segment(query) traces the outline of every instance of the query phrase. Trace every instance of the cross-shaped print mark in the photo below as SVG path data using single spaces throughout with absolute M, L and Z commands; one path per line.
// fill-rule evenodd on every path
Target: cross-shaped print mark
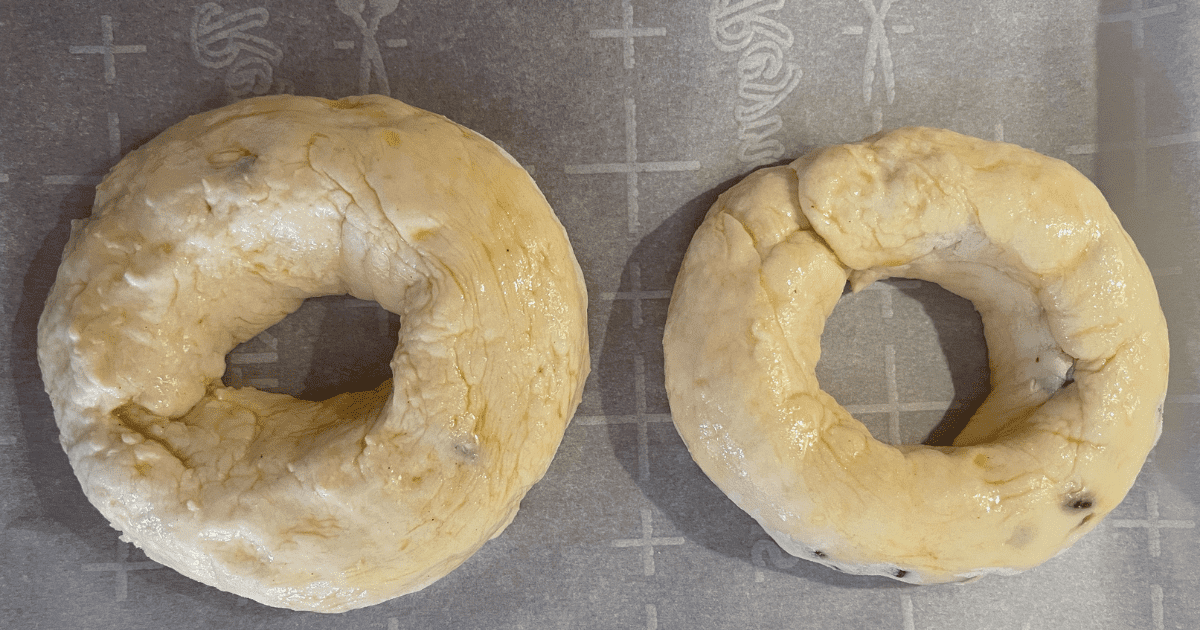
M 115 67 L 115 54 L 145 53 L 147 48 L 143 45 L 114 45 L 114 30 L 111 16 L 105 15 L 101 17 L 102 45 L 70 46 L 69 50 L 71 54 L 99 54 L 103 56 L 105 83 L 114 84 L 116 80 Z
M 900 402 L 896 368 L 895 346 L 888 343 L 885 347 L 885 371 L 888 394 L 888 402 L 876 404 L 852 404 L 843 406 L 847 412 L 857 417 L 863 414 L 887 413 L 889 417 L 887 442 L 894 445 L 902 444 L 900 432 L 900 416 L 902 412 L 941 411 L 959 408 L 956 401 L 934 401 Z
M 622 0 L 622 8 L 623 16 L 621 29 L 594 29 L 588 32 L 592 38 L 616 38 L 624 40 L 624 68 L 631 69 L 635 66 L 634 55 L 634 38 L 643 37 L 666 36 L 666 29 L 661 27 L 651 28 L 639 28 L 633 26 L 633 11 L 632 0 Z
M 234 385 L 239 387 L 248 384 L 253 387 L 261 389 L 271 389 L 279 387 L 279 381 L 275 378 L 257 378 L 245 379 L 243 366 L 253 365 L 258 366 L 268 364 L 274 364 L 278 362 L 278 339 L 267 331 L 263 331 L 254 338 L 267 347 L 269 351 L 259 352 L 246 352 L 242 351 L 232 352 L 228 355 L 227 359 L 233 379 Z
M 619 539 L 612 541 L 612 546 L 620 548 L 641 547 L 643 551 L 643 565 L 644 575 L 650 576 L 655 575 L 654 548 L 659 545 L 684 545 L 684 537 L 653 537 L 651 509 L 644 507 L 641 511 L 642 537 L 633 539 Z
M 1177 2 L 1154 7 L 1144 7 L 1144 0 L 1132 0 L 1130 9 L 1121 13 L 1109 14 L 1102 14 L 1099 19 L 1100 23 L 1115 23 L 1127 21 L 1131 23 L 1133 49 L 1143 49 L 1145 39 L 1144 30 L 1144 23 L 1146 19 L 1175 12 L 1178 8 Z
M 86 572 L 114 572 L 116 576 L 115 591 L 115 601 L 126 601 L 128 594 L 128 572 L 138 570 L 161 569 L 165 567 L 156 562 L 150 561 L 128 562 L 130 544 L 118 539 L 117 548 L 117 558 L 115 562 L 83 564 L 82 570 Z
M 634 415 L 624 415 L 577 416 L 574 422 L 586 426 L 624 424 L 637 424 L 638 464 L 638 481 L 644 481 L 649 478 L 649 454 L 648 423 L 660 423 L 671 422 L 670 414 L 647 414 L 645 362 L 641 352 L 634 355 Z M 636 330 L 640 329 L 643 323 L 642 301 L 668 299 L 672 296 L 670 291 L 643 291 L 641 285 L 640 265 L 636 262 L 630 264 L 630 272 L 631 286 L 630 290 L 601 294 L 601 299 L 609 301 L 626 300 L 631 302 L 631 325 Z
M 564 171 L 568 174 L 626 174 L 627 210 L 628 229 L 630 233 L 636 233 L 640 228 L 638 196 L 638 174 L 642 172 L 674 172 L 699 170 L 700 166 L 699 161 L 672 161 L 638 162 L 636 119 L 636 106 L 633 98 L 626 98 L 624 103 L 625 107 L 625 124 L 626 158 L 625 162 L 573 165 L 567 165 Z
M 1146 501 L 1147 508 L 1146 512 L 1147 516 L 1143 519 L 1109 519 L 1110 525 L 1117 528 L 1145 528 L 1148 532 L 1150 556 L 1159 557 L 1161 553 L 1161 539 L 1160 530 L 1165 529 L 1191 529 L 1195 527 L 1195 522 L 1188 520 L 1165 520 L 1159 518 L 1158 493 L 1153 491 L 1148 491 Z

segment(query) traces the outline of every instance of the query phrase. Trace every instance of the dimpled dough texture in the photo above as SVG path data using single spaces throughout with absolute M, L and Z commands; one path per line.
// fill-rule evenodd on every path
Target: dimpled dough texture
M 1034 567 L 1072 544 L 1124 498 L 1159 435 L 1169 360 L 1166 325 L 1148 269 L 1097 189 L 1068 164 L 1020 148 L 931 129 L 904 129 L 854 144 L 817 150 L 790 165 L 755 171 L 718 200 L 693 238 L 675 287 L 665 330 L 665 369 L 674 422 L 698 464 L 731 499 L 750 513 L 787 552 L 851 573 L 885 575 L 915 583 L 965 580 L 987 573 L 1010 573 Z M 992 392 L 952 447 L 882 444 L 819 387 L 815 374 L 822 330 L 848 279 L 855 289 L 890 276 L 929 280 L 971 300 L 982 316 L 991 365 Z
M 67 454 L 90 502 L 149 557 L 197 580 L 273 606 L 330 613 L 365 606 L 422 588 L 449 572 L 509 524 L 525 492 L 545 473 L 579 400 L 588 365 L 585 286 L 565 232 L 531 178 L 512 158 L 486 139 L 448 120 L 383 97 L 325 99 L 281 96 L 253 99 L 189 118 L 123 159 L 99 186 L 92 217 L 76 223 L 39 326 L 39 360 Z M 321 402 L 220 385 L 226 352 L 294 311 L 306 297 L 347 293 L 403 315 L 391 381 L 375 391 L 346 394 Z

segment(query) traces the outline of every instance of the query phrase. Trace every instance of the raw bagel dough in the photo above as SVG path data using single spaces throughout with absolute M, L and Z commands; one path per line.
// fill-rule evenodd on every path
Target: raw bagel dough
M 197 580 L 273 606 L 330 613 L 366 606 L 422 588 L 445 575 L 508 525 L 526 491 L 545 473 L 581 396 L 588 365 L 585 284 L 565 232 L 531 178 L 507 153 L 478 134 L 432 114 L 377 95 L 339 100 L 283 96 L 252 99 L 189 118 L 123 159 L 99 186 L 92 217 L 76 223 L 39 326 L 39 361 L 68 457 L 90 501 L 150 558 Z M 391 381 L 372 392 L 344 394 L 318 404 L 255 390 L 221 387 L 227 352 L 297 309 L 306 297 L 348 293 L 403 316 Z
M 1159 435 L 1169 359 L 1166 325 L 1149 270 L 1097 189 L 1070 165 L 1009 144 L 982 141 L 942 130 L 911 128 L 813 152 L 788 166 L 760 169 L 726 192 L 711 209 L 690 244 L 670 304 L 664 339 L 667 388 L 676 426 L 701 468 L 732 500 L 752 515 L 786 552 L 852 573 L 884 575 L 916 583 L 953 581 L 1032 568 L 1072 544 L 1124 498 Z M 982 316 L 991 365 L 992 392 L 952 447 L 892 446 L 874 440 L 865 427 L 820 389 L 815 374 L 822 330 L 848 279 L 856 290 L 891 276 L 929 280 L 971 300 Z

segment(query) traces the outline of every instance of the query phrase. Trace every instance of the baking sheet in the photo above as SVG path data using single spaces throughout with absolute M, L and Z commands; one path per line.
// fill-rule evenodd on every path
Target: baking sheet
M 10 3 L 0 9 L 4 107 L 0 109 L 0 245 L 3 249 L 0 355 L 0 558 L 0 625 L 17 628 L 744 628 L 1200 628 L 1197 330 L 1197 218 L 1200 208 L 1200 4 L 1151 0 L 960 3 L 904 0 L 599 0 L 588 2 L 221 1 L 160 7 L 134 1 Z M 454 573 L 420 593 L 335 617 L 273 609 L 191 582 L 124 543 L 83 497 L 61 449 L 35 360 L 35 327 L 72 219 L 88 215 L 94 183 L 124 154 L 186 116 L 253 95 L 282 92 L 333 97 L 376 91 L 442 114 L 493 138 L 530 169 L 567 228 L 588 281 L 593 370 L 582 405 L 546 478 L 530 493 L 510 528 Z M 661 332 L 674 275 L 692 232 L 718 193 L 757 166 L 909 123 L 1013 142 L 1071 162 L 1099 184 L 1151 265 L 1171 329 L 1172 374 L 1162 440 L 1124 504 L 1068 552 L 1025 574 L 951 586 L 913 587 L 885 579 L 846 576 L 786 555 L 694 466 L 672 426 L 662 382 Z M 823 385 L 883 439 L 918 442 L 943 420 L 965 414 L 986 389 L 986 352 L 970 304 L 926 283 L 894 280 L 844 298 L 829 321 L 819 376 Z M 231 354 L 226 381 L 308 396 L 386 377 L 387 344 L 402 321 L 370 304 L 337 297 L 317 300 Z

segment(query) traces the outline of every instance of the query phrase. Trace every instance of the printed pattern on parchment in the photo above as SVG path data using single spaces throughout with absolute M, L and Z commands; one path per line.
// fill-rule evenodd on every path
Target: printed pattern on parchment
M 129 572 L 160 569 L 167 569 L 162 565 L 151 560 L 133 561 L 129 560 L 131 545 L 123 540 L 118 539 L 116 558 L 114 562 L 87 563 L 82 566 L 83 572 L 96 572 L 105 573 L 112 572 L 114 576 L 114 600 L 120 602 L 128 599 L 129 593 L 128 584 Z
M 98 45 L 83 45 L 69 46 L 71 54 L 84 55 L 99 54 L 103 60 L 105 84 L 116 84 L 116 54 L 147 53 L 146 46 L 141 44 L 127 45 L 115 45 L 114 27 L 112 17 L 104 14 L 101 18 L 101 29 L 102 43 Z
M 667 34 L 666 27 L 635 27 L 633 0 L 622 0 L 622 26 L 619 28 L 593 29 L 589 31 L 589 36 L 598 39 L 618 39 L 622 41 L 623 62 L 625 69 L 633 69 L 635 65 L 635 53 L 634 42 L 636 38 L 655 37 L 661 37 Z
M 273 76 L 283 57 L 283 52 L 278 45 L 266 38 L 248 31 L 263 29 L 268 25 L 269 11 L 261 7 L 228 14 L 218 3 L 210 2 L 196 7 L 190 30 L 190 40 L 194 58 L 202 66 L 213 69 L 227 68 L 225 82 L 228 92 L 236 98 L 273 93 L 290 93 L 293 89 L 290 82 Z
M 372 92 L 372 77 L 377 87 L 376 93 L 391 97 L 391 86 L 377 38 L 380 23 L 383 18 L 395 12 L 399 5 L 399 0 L 336 0 L 336 6 L 341 13 L 353 21 L 362 36 L 360 50 L 358 84 L 360 94 L 368 94 Z M 385 45 L 390 48 L 397 48 L 407 46 L 407 39 L 390 38 L 385 40 Z M 340 40 L 333 43 L 337 49 L 353 49 L 355 42 L 346 40 Z
M 567 174 L 624 174 L 626 181 L 626 202 L 627 225 L 630 234 L 636 234 L 641 230 L 640 207 L 639 173 L 656 172 L 678 172 L 699 170 L 701 164 L 696 160 L 674 161 L 639 161 L 636 109 L 636 100 L 630 96 L 624 100 L 624 111 L 626 158 L 624 162 L 568 165 L 564 168 Z
M 372 35 L 380 55 L 367 51 L 366 31 L 331 1 L 217 0 L 223 12 L 209 16 L 200 54 L 190 40 L 197 3 L 169 11 L 62 12 L 62 35 L 51 21 L 22 27 L 25 11 L 0 24 L 0 36 L 26 39 L 17 71 L 27 65 L 67 87 L 32 86 L 7 114 L 0 161 L 6 238 L 31 215 L 46 226 L 4 242 L 13 298 L 36 303 L 49 285 L 68 219 L 86 216 L 92 187 L 121 152 L 153 134 L 142 114 L 152 112 L 160 126 L 201 106 L 189 81 L 224 83 L 238 59 L 256 57 L 271 68 L 270 85 L 286 74 L 303 93 L 337 97 L 357 88 L 367 67 L 366 91 L 380 91 L 387 69 L 389 92 L 400 92 L 396 61 L 420 32 L 422 46 L 402 74 L 453 93 L 478 93 L 441 70 L 466 60 L 470 77 L 520 86 L 505 93 L 515 119 L 527 118 L 531 128 L 563 124 L 535 98 L 574 98 L 581 85 L 592 100 L 565 124 L 587 126 L 589 109 L 612 111 L 615 145 L 589 148 L 600 164 L 698 161 L 724 179 L 750 165 L 732 150 L 718 163 L 713 148 L 769 147 L 772 139 L 794 152 L 797 140 L 834 141 L 870 132 L 873 111 L 892 125 L 939 120 L 921 109 L 922 84 L 968 99 L 977 93 L 929 61 L 970 52 L 971 27 L 945 3 L 874 2 L 875 18 L 861 0 L 816 3 L 728 2 L 777 21 L 794 35 L 781 61 L 794 64 L 798 83 L 772 110 L 751 109 L 783 91 L 743 99 L 732 67 L 746 51 L 717 48 L 705 1 L 688 13 L 656 0 L 607 0 L 609 11 L 547 27 L 552 18 L 583 14 L 524 4 L 454 21 L 412 2 L 387 13 Z M 617 253 L 584 271 L 593 289 L 592 320 L 611 309 L 621 388 L 604 393 L 568 431 L 571 439 L 510 530 L 454 574 L 424 591 L 359 613 L 323 620 L 329 628 L 572 627 L 869 627 L 884 630 L 979 627 L 1025 630 L 1102 627 L 1191 628 L 1199 623 L 1197 510 L 1194 476 L 1162 472 L 1195 450 L 1179 437 L 1200 409 L 1200 389 L 1187 369 L 1178 370 L 1166 406 L 1167 434 L 1126 503 L 1075 549 L 1031 573 L 971 585 L 910 589 L 837 575 L 786 555 L 749 518 L 716 495 L 673 435 L 654 346 L 672 286 L 653 255 Z M 292 626 L 302 617 L 230 597 L 162 569 L 120 541 L 76 492 L 50 429 L 47 402 L 26 393 L 11 404 L 13 390 L 40 388 L 31 342 L 7 339 L 16 384 L 0 378 L 0 404 L 10 411 L 0 432 L 0 470 L 6 485 L 3 580 L 13 593 L 4 595 L 19 627 L 161 627 L 166 619 L 181 627 Z M 1129 114 L 1091 136 L 1091 123 L 1063 132 L 1061 112 L 1087 119 L 1085 107 L 1058 99 L 1051 106 L 1019 94 L 997 106 L 1018 105 L 1001 125 L 993 114 L 956 119 L 970 131 L 1043 144 L 1102 174 L 1125 173 L 1129 186 L 1109 184 L 1123 213 L 1195 214 L 1197 187 L 1168 168 L 1196 163 L 1200 133 L 1194 125 L 1195 102 L 1179 103 L 1183 122 L 1163 120 L 1197 20 L 1194 3 L 1151 0 L 1105 2 L 1096 22 L 1120 72 L 1100 68 L 1102 106 L 1127 101 Z M 661 207 L 647 181 L 689 179 L 688 173 L 638 174 L 637 232 L 629 231 L 628 172 L 584 176 L 541 168 L 538 175 L 581 253 L 640 245 L 650 217 L 678 209 Z M 870 392 L 849 404 L 881 435 L 892 439 L 895 413 L 904 439 L 910 418 L 938 413 L 911 407 L 951 403 L 950 396 L 913 393 L 907 339 L 895 337 L 872 348 L 856 386 Z M 739 137 L 722 109 L 678 123 L 713 128 L 692 136 L 712 146 L 659 145 L 667 130 L 656 82 L 692 82 L 680 101 L 716 89 L 713 101 L 746 107 L 749 131 L 768 135 Z M 229 369 L 263 385 L 291 378 L 267 368 L 292 365 L 294 330 L 256 339 L 229 357 Z M 857 312 L 876 326 L 909 319 L 922 289 L 899 280 L 857 294 Z M 1146 253 L 1164 297 L 1195 293 L 1196 258 L 1153 245 Z M 1028 16 L 1003 20 L 1012 3 L 1001 3 L 979 23 L 984 36 L 1001 29 L 1028 39 Z M 383 334 L 387 315 L 331 301 L 331 316 Z M 1066 20 L 1053 24 L 1059 52 L 1092 46 L 1086 28 Z M 1178 359 L 1191 362 L 1192 320 L 1169 312 Z M 605 210 L 615 217 L 612 237 L 572 229 Z M 691 234 L 682 220 L 645 248 L 682 247 Z M 87 157 L 48 159 L 29 146 L 86 146 Z M 566 149 L 516 141 L 515 148 L 550 163 Z M 882 19 L 894 97 L 890 100 L 882 39 L 872 51 L 869 31 Z M 580 47 L 608 56 L 595 73 L 573 56 Z M 696 65 L 657 69 L 652 59 L 692 56 Z M 572 197 L 584 189 L 606 191 L 602 205 Z M 1024 63 L 1055 65 L 1055 56 L 1033 50 Z M 911 25 L 926 48 L 906 57 Z M 265 66 L 243 80 L 235 85 L 265 85 Z M 1068 65 L 1055 67 L 1084 83 L 1095 77 Z M 165 68 L 180 75 L 176 82 L 146 80 Z M 502 65 L 473 63 L 502 50 Z M 620 132 L 637 140 L 630 160 Z M 364 2 L 358 12 L 369 27 L 372 10 Z M 1058 597 L 1060 584 L 1072 585 L 1071 597 Z M 562 164 L 593 162 L 577 153 Z M 1193 230 L 1178 220 L 1163 229 Z M 277 363 L 253 363 L 276 353 Z M 562 475 L 573 456 L 579 465 Z
M 1176 335 L 1181 328 L 1189 328 L 1187 344 L 1198 348 L 1193 316 L 1196 297 L 1180 279 L 1195 275 L 1198 258 L 1195 244 L 1183 251 L 1145 246 L 1162 229 L 1184 230 L 1197 221 L 1193 191 L 1191 217 L 1178 215 L 1177 201 L 1190 181 L 1163 177 L 1164 158 L 1172 155 L 1174 162 L 1195 163 L 1200 160 L 1200 129 L 1175 126 L 1166 133 L 1151 130 L 1165 126 L 1154 117 L 1170 111 L 1153 105 L 1173 102 L 1177 94 L 1153 80 L 1176 50 L 1169 40 L 1188 28 L 1180 26 L 1182 4 L 1132 0 L 1125 10 L 1100 14 L 1098 40 L 1103 52 L 1099 60 L 1102 90 L 1099 96 L 1101 126 L 1094 141 L 1068 145 L 1065 154 L 1094 161 L 1097 183 L 1137 243 L 1152 270 L 1172 335 L 1172 383 L 1163 408 L 1164 436 L 1125 502 L 1100 526 L 1152 562 L 1152 571 L 1146 576 L 1142 596 L 1150 613 L 1149 628 L 1187 627 L 1187 611 L 1196 611 L 1194 596 L 1179 587 L 1200 577 L 1192 565 L 1183 566 L 1163 548 L 1185 550 L 1196 549 L 1196 519 L 1183 517 L 1189 513 L 1178 492 L 1167 492 L 1153 473 L 1179 451 L 1169 435 L 1172 426 L 1193 422 L 1200 404 L 1198 373 L 1179 379 Z M 1104 122 L 1116 120 L 1125 123 L 1118 127 Z M 1163 226 L 1153 231 L 1147 225 Z
M 626 264 L 627 283 L 620 290 L 600 293 L 600 300 L 607 303 L 611 313 L 628 309 L 629 317 L 628 325 L 609 330 L 608 335 L 628 335 L 632 377 L 629 390 L 608 395 L 633 400 L 632 413 L 616 413 L 606 408 L 604 415 L 578 416 L 574 422 L 585 427 L 607 427 L 611 430 L 630 425 L 635 426 L 637 460 L 635 477 L 640 487 L 654 483 L 655 470 L 652 464 L 650 426 L 669 427 L 670 414 L 651 412 L 648 403 L 648 382 L 662 383 L 661 365 L 653 363 L 653 371 L 647 367 L 647 347 L 640 341 L 643 336 L 661 337 L 662 320 L 646 317 L 646 306 L 651 303 L 664 304 L 670 297 L 669 288 L 645 288 L 639 260 L 629 260 Z M 700 162 L 695 160 L 650 161 L 643 158 L 639 146 L 637 85 L 631 82 L 624 90 L 637 95 L 622 98 L 625 148 L 623 161 L 608 163 L 568 164 L 563 168 L 566 175 L 624 175 L 627 238 L 638 238 L 643 232 L 640 173 L 678 173 L 700 170 Z M 663 520 L 656 506 L 642 495 L 634 500 L 640 520 L 640 536 L 615 538 L 610 541 L 610 552 L 631 548 L 638 550 L 641 560 L 639 574 L 648 579 L 656 578 L 661 573 L 655 557 L 668 549 L 681 548 L 686 554 L 687 542 L 683 536 L 661 535 L 656 524 Z M 667 37 L 670 31 L 661 27 L 635 27 L 635 0 L 621 0 L 622 27 L 618 29 L 592 29 L 587 33 L 594 40 L 623 39 L 623 66 L 627 80 L 636 77 L 630 71 L 636 67 L 635 38 Z M 652 630 L 658 627 L 659 603 L 643 603 L 645 628 Z M 593 431 L 588 433 L 588 440 L 600 437 Z M 615 341 L 610 337 L 606 337 L 606 344 Z
M 783 127 L 782 118 L 775 110 L 798 86 L 803 74 L 800 68 L 787 57 L 794 43 L 794 36 L 790 28 L 771 16 L 784 8 L 786 0 L 743 0 L 739 2 L 728 0 L 715 0 L 708 14 L 710 37 L 720 51 L 740 53 L 737 65 L 737 93 L 741 100 L 734 110 L 734 119 L 738 127 L 737 135 L 739 142 L 738 156 L 741 161 L 752 165 L 763 164 L 783 158 L 787 149 L 775 136 Z
M 867 27 L 857 25 L 844 27 L 842 31 L 843 35 L 858 35 L 867 34 L 866 51 L 863 64 L 862 77 L 862 92 L 864 104 L 869 105 L 872 101 L 876 79 L 876 67 L 880 69 L 887 104 L 894 103 L 896 96 L 896 85 L 895 70 L 886 20 L 896 0 L 882 0 L 878 8 L 873 0 L 858 0 L 869 16 L 869 23 Z M 883 127 L 883 107 L 878 105 L 874 111 L 875 127 L 874 131 L 881 131 Z M 901 34 L 913 33 L 914 29 L 911 25 L 895 25 L 890 28 L 894 33 Z
M 111 85 L 118 84 L 116 69 L 116 54 L 124 54 L 147 53 L 147 48 L 144 44 L 128 45 L 115 45 L 115 28 L 112 16 L 102 14 L 100 21 L 102 36 L 102 44 L 97 46 L 91 45 L 71 45 L 68 51 L 73 55 L 83 55 L 100 54 L 103 60 L 103 73 L 104 83 Z M 114 164 L 120 156 L 122 147 L 121 139 L 120 118 L 118 112 L 109 110 L 104 113 L 107 124 L 107 153 L 110 163 Z M 45 186 L 70 186 L 93 187 L 99 184 L 101 180 L 100 176 L 72 174 L 46 174 L 40 179 Z

